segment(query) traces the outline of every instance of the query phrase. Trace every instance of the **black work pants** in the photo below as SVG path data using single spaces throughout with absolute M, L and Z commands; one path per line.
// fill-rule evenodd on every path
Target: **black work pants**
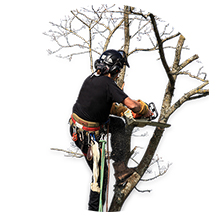
M 110 115 L 109 130 L 110 134 L 111 132 L 111 144 L 112 148 L 111 159 L 112 159 L 116 162 L 124 160 L 123 159 L 124 151 L 124 149 L 125 151 L 123 138 L 125 134 L 125 124 L 123 120 L 119 117 L 112 117 Z M 86 134 L 86 132 L 84 132 L 85 134 L 83 135 L 84 137 L 83 141 L 80 141 L 79 136 L 75 143 L 82 151 L 85 156 L 86 161 L 92 172 L 93 170 L 93 160 L 89 161 L 90 160 L 87 160 L 86 156 L 88 149 L 88 138 Z M 98 211 L 100 194 L 91 190 L 90 189 L 90 194 L 89 198 L 88 209 L 94 211 Z M 103 191 L 102 193 L 103 197 L 102 198 L 103 206 L 105 202 L 105 196 L 107 184 L 108 169 L 106 161 L 105 160 L 104 173 Z M 100 176 L 99 174 L 98 183 L 99 184 L 100 182 Z M 96 141 L 98 142 L 100 138 L 100 136 Z M 100 167 L 101 160 L 100 158 L 99 165 Z M 70 132 L 72 136 L 72 131 L 70 131 Z
M 111 144 L 112 150 L 111 155 L 111 159 L 117 162 L 124 160 L 125 154 L 126 153 L 125 148 L 125 123 L 122 118 L 118 117 L 111 116 L 110 119 L 109 131 L 111 134 Z

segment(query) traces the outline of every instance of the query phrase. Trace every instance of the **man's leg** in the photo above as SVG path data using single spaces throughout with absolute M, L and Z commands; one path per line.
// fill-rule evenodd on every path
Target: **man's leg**
M 100 193 L 96 192 L 94 192 L 91 190 L 90 189 L 89 201 L 88 205 L 88 209 L 92 211 L 98 211 L 99 207 L 99 205 Z M 107 184 L 108 170 L 107 164 L 105 161 L 104 172 L 103 188 L 102 195 L 102 202 L 104 206 L 105 202 L 106 196 L 105 197 Z M 99 174 L 98 182 L 99 188 L 100 186 L 100 176 Z M 90 166 L 90 167 L 92 171 L 92 166 Z M 89 162 L 91 162 L 90 160 Z
M 126 179 L 131 175 L 133 174 L 134 170 L 135 169 L 129 168 L 128 168 L 124 161 L 125 161 L 126 155 L 125 135 L 125 124 L 123 120 L 119 117 L 110 117 L 110 124 L 111 142 L 112 150 L 111 157 L 115 162 L 114 161 L 113 165 L 115 172 L 116 184 L 118 181 L 118 183 L 122 182 Z
M 117 117 L 111 116 L 110 119 L 109 131 L 111 134 L 111 144 L 112 150 L 111 157 L 115 162 L 122 161 L 124 160 L 126 152 L 124 139 L 125 135 L 125 124 L 123 120 L 119 117 Z

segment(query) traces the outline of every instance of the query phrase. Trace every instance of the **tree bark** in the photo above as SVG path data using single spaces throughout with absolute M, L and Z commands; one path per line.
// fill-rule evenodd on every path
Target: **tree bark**
M 127 183 L 125 186 L 120 186 L 116 185 L 114 191 L 115 192 L 112 201 L 109 211 L 109 212 L 113 212 L 120 211 L 125 201 L 139 181 L 141 177 L 140 176 L 137 172 L 135 172 L 128 178 Z
M 120 211 L 126 199 L 131 192 L 137 184 L 148 168 L 156 151 L 156 150 L 161 139 L 164 131 L 164 127 L 163 129 L 158 127 L 157 126 L 150 141 L 147 149 L 141 161 L 136 169 L 136 172 L 129 178 L 128 179 L 125 186 L 115 186 L 115 191 L 113 199 L 109 211 Z M 159 44 L 159 52 L 161 60 L 164 66 L 165 71 L 168 76 L 169 80 L 165 93 L 162 106 L 161 113 L 159 120 L 159 122 L 164 123 L 166 123 L 168 119 L 164 117 L 166 111 L 170 106 L 174 90 L 175 80 L 176 80 L 176 76 L 172 76 L 170 73 L 170 69 L 167 64 L 164 52 L 163 50 L 162 41 L 160 38 L 159 33 L 157 29 L 156 23 L 153 15 L 151 14 L 150 16 L 151 18 L 157 40 L 158 46 Z
M 130 6 L 124 6 L 124 51 L 127 55 L 129 52 L 130 39 L 129 22 Z M 117 84 L 121 89 L 124 83 L 124 78 L 126 70 L 126 66 L 124 66 L 120 73 L 120 75 L 117 81 Z

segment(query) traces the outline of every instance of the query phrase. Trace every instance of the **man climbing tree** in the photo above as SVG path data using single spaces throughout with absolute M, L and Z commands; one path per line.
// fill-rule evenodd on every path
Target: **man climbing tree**
M 71 128 L 71 134 L 76 144 L 82 151 L 91 170 L 93 170 L 93 160 L 88 156 L 91 155 L 89 146 L 93 145 L 95 141 L 99 141 L 101 136 L 106 133 L 107 129 L 106 128 L 107 123 L 109 123 L 109 131 L 111 134 L 111 144 L 112 148 L 111 159 L 115 160 L 114 165 L 116 181 L 118 184 L 126 179 L 134 172 L 133 169 L 127 168 L 125 161 L 126 150 L 121 139 L 125 134 L 125 124 L 121 118 L 117 116 L 123 116 L 123 113 L 128 109 L 125 107 L 118 107 L 116 103 L 122 103 L 135 113 L 142 115 L 145 117 L 151 117 L 151 112 L 146 104 L 142 100 L 135 101 L 128 97 L 114 82 L 117 79 L 120 72 L 124 65 L 130 66 L 129 65 L 124 51 L 108 50 L 107 49 L 95 63 L 96 72 L 91 75 L 85 80 L 81 89 L 77 100 L 73 108 L 73 113 L 70 120 Z M 99 203 L 99 194 L 100 190 L 99 187 L 92 187 L 90 193 L 89 210 L 98 211 Z M 107 176 L 107 166 L 105 166 L 104 184 L 102 201 L 105 202 L 105 196 Z M 109 117 L 109 114 L 117 115 L 115 117 Z
M 113 104 L 115 102 L 122 103 L 134 112 L 139 113 L 148 118 L 151 113 L 144 102 L 130 99 L 121 89 L 124 81 L 126 66 L 129 66 L 125 54 L 130 58 L 140 53 L 146 53 L 152 51 L 159 51 L 160 59 L 167 77 L 166 88 L 163 97 L 158 123 L 166 124 L 173 113 L 187 101 L 196 100 L 205 97 L 209 94 L 209 89 L 205 88 L 209 83 L 206 73 L 201 72 L 202 66 L 199 66 L 198 70 L 194 75 L 191 71 L 183 69 L 194 61 L 198 60 L 199 56 L 196 54 L 183 61 L 181 59 L 182 50 L 189 48 L 184 47 L 185 37 L 179 33 L 173 34 L 173 30 L 168 31 L 169 24 L 165 24 L 160 18 L 150 13 L 145 14 L 143 10 L 139 10 L 125 5 L 123 9 L 112 6 L 103 5 L 96 9 L 94 7 L 71 11 L 72 16 L 66 17 L 60 24 L 50 23 L 57 30 L 50 30 L 46 35 L 50 37 L 58 45 L 58 49 L 54 50 L 48 50 L 49 54 L 54 54 L 65 51 L 67 49 L 71 49 L 71 53 L 67 54 L 60 54 L 59 58 L 65 58 L 72 60 L 73 56 L 88 53 L 89 57 L 91 72 L 94 72 L 93 65 L 93 55 L 96 54 L 100 57 L 94 64 L 96 72 L 91 75 L 85 80 L 73 109 L 71 120 L 72 129 L 71 134 L 77 145 L 82 150 L 91 169 L 93 167 L 88 150 L 90 145 L 94 145 L 101 137 L 102 132 L 106 132 L 105 128 L 107 124 L 110 111 L 119 116 L 125 111 L 124 107 Z M 124 155 L 131 156 L 133 152 L 130 148 L 130 138 L 126 136 L 128 140 L 126 143 L 118 142 L 120 137 L 116 135 L 125 133 L 124 127 L 124 122 L 119 118 L 111 117 L 109 122 L 112 135 L 112 145 L 113 151 L 111 156 L 115 161 L 114 165 L 116 174 L 116 183 L 113 197 L 109 211 L 120 211 L 124 203 L 150 166 L 165 129 L 164 127 L 156 126 L 147 148 L 142 158 L 138 163 L 136 169 L 131 169 L 127 168 L 128 157 L 124 160 Z M 178 89 L 176 82 L 179 75 L 184 75 L 203 83 L 188 91 L 172 104 L 175 89 Z M 93 210 L 97 210 L 98 198 L 98 185 L 96 193 L 91 190 L 89 205 L 89 209 Z M 168 64 L 165 52 L 170 49 L 174 50 L 173 63 Z M 114 45 L 117 50 L 108 50 L 110 43 L 115 38 Z M 147 69 L 146 65 L 142 63 L 144 72 Z M 123 35 L 123 44 L 118 38 Z M 73 25 L 74 22 L 79 22 L 80 25 Z M 94 135 L 90 136 L 91 127 Z M 124 184 L 119 183 L 126 179 Z M 132 129 L 130 129 L 129 134 L 131 134 Z M 114 82 L 117 82 L 118 88 Z M 105 177 L 107 170 L 105 168 Z M 119 79 L 117 78 L 120 71 Z M 130 41 L 134 41 L 133 45 Z M 106 185 L 106 177 L 104 183 Z

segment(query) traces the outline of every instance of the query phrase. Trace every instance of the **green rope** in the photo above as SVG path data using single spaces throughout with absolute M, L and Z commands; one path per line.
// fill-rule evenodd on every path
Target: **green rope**
M 97 211 L 102 212 L 103 212 L 102 197 L 103 186 L 104 172 L 104 167 L 105 163 L 104 165 L 105 159 L 105 146 L 106 142 L 105 140 L 101 140 L 98 142 L 102 142 L 102 149 L 101 162 L 101 166 L 100 181 L 100 193 L 99 206 L 99 210 Z

